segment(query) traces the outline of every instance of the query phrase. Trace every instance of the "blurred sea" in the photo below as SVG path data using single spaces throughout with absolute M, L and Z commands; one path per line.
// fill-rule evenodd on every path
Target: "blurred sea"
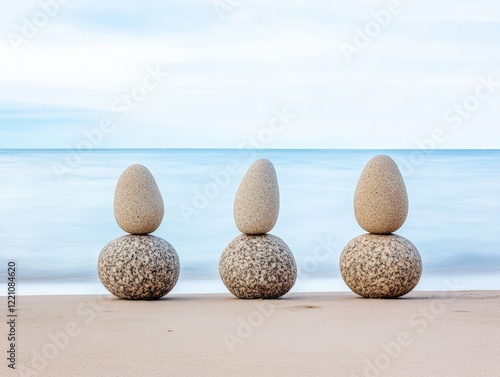
M 181 278 L 172 293 L 227 292 L 218 276 L 218 260 L 225 246 L 239 234 L 232 217 L 233 199 L 240 181 L 249 165 L 257 158 L 269 158 L 275 165 L 280 186 L 281 208 L 277 225 L 271 232 L 287 242 L 295 256 L 299 270 L 299 279 L 293 291 L 348 291 L 339 274 L 338 263 L 340 253 L 349 240 L 364 232 L 355 221 L 352 205 L 354 190 L 361 171 L 368 160 L 376 154 L 388 154 L 396 160 L 404 176 L 410 201 L 410 210 L 406 224 L 396 232 L 409 239 L 417 246 L 423 259 L 424 273 L 416 290 L 470 289 L 500 289 L 500 246 L 497 238 L 500 234 L 500 150 L 437 150 L 424 152 L 416 150 L 245 150 L 189 149 L 137 149 L 132 150 L 97 150 L 84 152 L 80 159 L 74 152 L 66 150 L 0 150 L 0 264 L 1 281 L 6 282 L 7 260 L 15 260 L 17 264 L 18 294 L 93 294 L 106 292 L 98 279 L 96 265 L 99 253 L 107 242 L 124 234 L 115 222 L 113 214 L 113 194 L 118 177 L 127 166 L 137 163 L 146 165 L 155 177 L 165 202 L 165 215 L 162 225 L 154 234 L 167 240 L 177 249 L 181 262 Z

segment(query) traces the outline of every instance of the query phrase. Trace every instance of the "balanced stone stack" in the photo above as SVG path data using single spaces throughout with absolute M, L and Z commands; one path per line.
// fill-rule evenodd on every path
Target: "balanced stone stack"
M 122 299 L 128 299 L 151 300 L 160 298 L 169 293 L 178 281 L 180 266 L 178 255 L 172 245 L 165 240 L 150 234 L 160 226 L 164 215 L 164 203 L 160 192 L 152 174 L 147 168 L 141 165 L 132 165 L 123 172 L 117 183 L 114 200 L 114 215 L 118 224 L 127 234 L 108 243 L 100 253 L 98 261 L 98 271 L 99 277 L 106 289 L 114 295 Z
M 297 269 L 294 257 L 286 243 L 278 237 L 268 233 L 276 224 L 279 212 L 279 188 L 276 174 L 273 164 L 268 159 L 261 159 L 254 162 L 249 169 L 241 182 L 234 201 L 234 217 L 237 227 L 243 234 L 237 237 L 230 242 L 221 255 L 219 266 L 219 270 L 221 278 L 228 290 L 237 297 L 249 299 L 264 299 L 277 298 L 287 293 L 294 285 L 297 275 Z
M 356 188 L 354 200 L 354 210 L 356 219 L 359 225 L 369 233 L 357 237 L 350 241 L 344 249 L 340 257 L 340 269 L 342 277 L 351 290 L 360 296 L 374 298 L 394 298 L 407 294 L 418 284 L 422 271 L 422 263 L 420 255 L 416 248 L 408 239 L 392 233 L 402 226 L 406 219 L 408 212 L 408 199 L 405 184 L 396 163 L 388 156 L 380 155 L 371 159 L 363 170 Z

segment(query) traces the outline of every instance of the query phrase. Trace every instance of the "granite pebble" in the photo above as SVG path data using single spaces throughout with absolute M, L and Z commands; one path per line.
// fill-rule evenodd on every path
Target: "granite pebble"
M 352 291 L 361 296 L 369 298 L 395 298 L 407 294 L 418 284 L 422 271 L 422 263 L 420 255 L 415 246 L 407 238 L 394 234 L 385 235 L 363 234 L 350 241 L 341 253 L 340 260 L 340 272 L 345 282 Z
M 219 270 L 222 280 L 229 291 L 237 297 L 245 299 L 268 299 L 277 298 L 287 293 L 293 286 L 297 277 L 297 269 L 294 257 L 286 243 L 278 237 L 271 234 L 253 235 L 242 234 L 231 241 L 220 256 Z
M 164 239 L 152 235 L 125 235 L 109 242 L 100 253 L 98 260 L 98 274 L 101 281 L 107 290 L 114 295 L 122 299 L 147 300 L 154 300 L 162 297 L 172 290 L 178 280 L 180 268 L 179 258 L 173 246 Z

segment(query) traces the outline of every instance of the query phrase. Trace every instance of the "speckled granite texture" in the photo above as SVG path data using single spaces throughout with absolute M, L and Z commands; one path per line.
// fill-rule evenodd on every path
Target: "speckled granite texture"
M 116 188 L 114 199 L 114 213 L 116 221 L 121 228 L 128 233 L 135 234 L 146 234 L 154 232 L 161 224 L 164 214 L 164 205 L 162 197 L 155 180 L 152 174 L 145 166 L 136 164 L 129 167 L 120 175 Z
M 259 159 L 252 164 L 246 173 L 241 182 L 235 197 L 234 206 L 234 216 L 235 222 L 239 230 L 245 234 L 263 234 L 269 232 L 276 224 L 279 212 L 279 188 L 276 173 L 272 162 L 266 159 Z
M 388 234 L 395 231 L 401 227 L 405 221 L 408 213 L 408 200 L 406 188 L 401 174 L 395 162 L 389 156 L 383 155 L 378 155 L 371 159 L 367 164 L 360 177 L 355 191 L 354 200 L 354 209 L 356 220 L 361 227 L 368 232 L 378 234 Z
M 422 264 L 420 254 L 414 245 L 408 240 L 396 234 L 384 235 L 365 234 L 352 239 L 344 249 L 340 257 L 340 269 L 342 277 L 351 290 L 360 296 L 374 298 L 395 298 L 407 294 L 418 284 L 422 271 Z
M 122 299 L 128 299 L 151 300 L 160 298 L 167 294 L 176 284 L 179 276 L 180 266 L 178 255 L 172 245 L 161 238 L 151 235 L 125 235 L 110 242 L 104 247 L 99 256 L 98 263 L 98 271 L 99 277 L 106 289 L 114 295 Z
M 263 235 L 241 235 L 230 242 L 223 252 L 220 259 L 219 268 L 220 275 L 225 285 L 231 293 L 240 298 L 250 299 L 263 298 L 277 298 L 287 293 L 294 285 L 297 275 L 297 269 L 294 257 L 285 242 L 278 237 L 270 234 Z

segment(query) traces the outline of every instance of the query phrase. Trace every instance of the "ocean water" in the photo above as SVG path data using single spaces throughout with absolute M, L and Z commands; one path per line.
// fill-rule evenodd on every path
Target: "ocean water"
M 0 263 L 1 281 L 6 281 L 7 260 L 17 261 L 18 294 L 89 294 L 106 292 L 98 278 L 96 266 L 99 253 L 107 242 L 124 234 L 115 222 L 113 214 L 113 197 L 117 178 L 127 166 L 137 163 L 146 165 L 155 177 L 165 202 L 165 215 L 162 225 L 154 234 L 167 240 L 177 249 L 181 262 L 181 276 L 172 293 L 227 292 L 218 275 L 218 260 L 225 246 L 239 234 L 231 214 L 235 192 L 247 168 L 256 158 L 269 158 L 275 165 L 280 186 L 281 208 L 277 225 L 271 232 L 287 242 L 295 256 L 300 276 L 292 291 L 348 291 L 339 273 L 338 264 L 340 253 L 349 240 L 364 232 L 355 221 L 352 205 L 354 190 L 360 174 L 367 161 L 376 154 L 388 154 L 396 160 L 404 176 L 410 201 L 410 209 L 406 223 L 396 233 L 410 239 L 419 250 L 423 260 L 424 271 L 417 289 L 500 289 L 500 246 L 497 238 L 500 234 L 500 150 L 445 150 L 437 151 L 401 150 L 197 150 L 190 149 L 138 150 L 93 150 L 78 155 L 72 150 L 0 150 Z

